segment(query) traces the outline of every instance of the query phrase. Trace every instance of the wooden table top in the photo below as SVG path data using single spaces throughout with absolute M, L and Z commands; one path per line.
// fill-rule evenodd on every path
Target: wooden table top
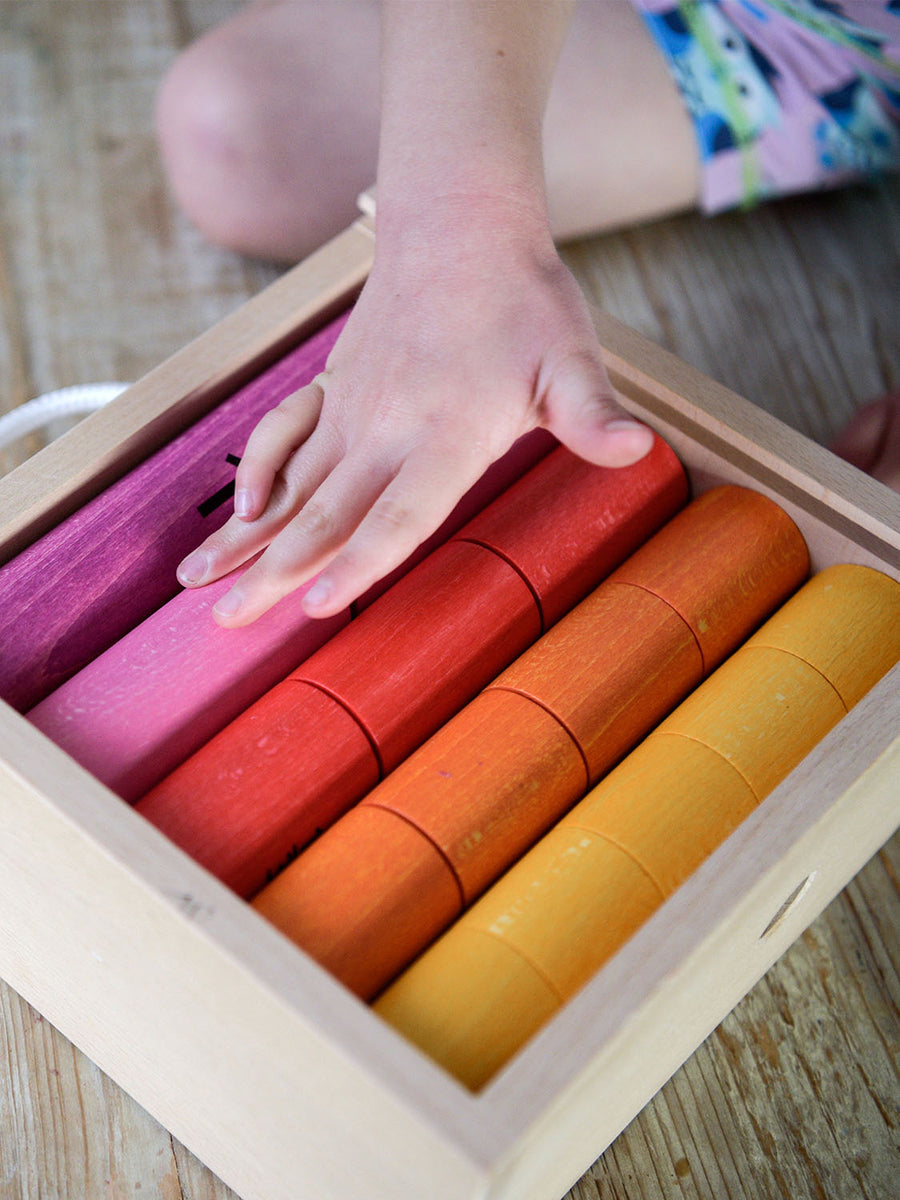
M 66 384 L 135 379 L 274 279 L 278 270 L 208 247 L 177 213 L 165 191 L 152 134 L 152 96 L 163 70 L 184 42 L 239 6 L 234 0 L 0 0 L 0 409 Z M 731 1014 L 573 1189 L 568 1200 L 632 1200 L 887 1197 L 896 1195 L 900 1168 L 897 1047 L 900 1043 L 900 835 L 880 852 Z M 893 181 L 714 219 L 686 216 L 568 247 L 566 257 L 592 301 L 814 438 L 825 440 L 862 401 L 900 383 L 900 186 Z M 0 982 L 0 1196 L 5 1200 L 141 1195 L 146 1200 L 234 1196 L 208 1170 L 9 988 Z M 16 457 L 0 452 L 0 469 L 10 469 Z

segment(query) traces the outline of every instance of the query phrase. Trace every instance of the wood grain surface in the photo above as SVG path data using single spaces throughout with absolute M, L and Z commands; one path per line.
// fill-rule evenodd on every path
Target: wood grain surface
M 138 377 L 276 278 L 277 270 L 209 247 L 175 212 L 158 169 L 151 117 L 155 85 L 180 46 L 239 6 L 238 0 L 0 0 L 0 407 L 5 409 L 59 385 Z M 900 838 L 894 837 L 803 935 L 569 1193 L 568 1200 L 774 1199 L 883 1200 L 894 1195 L 899 1171 L 897 1046 L 900 1041 Z M 900 383 L 900 186 L 894 181 L 708 220 L 686 216 L 569 247 L 565 255 L 592 301 L 813 437 L 825 441 L 862 401 Z M 72 1200 L 139 1195 L 149 1200 L 234 1200 L 234 1194 L 5 985 L 0 984 L 0 1197 L 4 1200 Z M 36 448 L 35 440 L 0 456 L 0 469 Z

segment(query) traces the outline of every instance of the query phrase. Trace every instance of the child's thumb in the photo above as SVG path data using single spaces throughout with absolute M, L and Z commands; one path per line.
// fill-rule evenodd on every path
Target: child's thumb
M 575 454 L 599 465 L 613 467 L 631 465 L 648 453 L 653 443 L 653 435 L 650 429 L 629 415 L 617 401 L 601 359 L 579 354 L 568 359 L 554 371 L 547 394 L 545 423 L 552 433 Z

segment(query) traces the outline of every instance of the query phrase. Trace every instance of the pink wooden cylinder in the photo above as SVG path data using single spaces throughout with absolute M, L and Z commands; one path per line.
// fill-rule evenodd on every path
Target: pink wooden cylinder
M 208 587 L 182 592 L 27 713 L 28 719 L 125 800 L 135 801 L 284 676 L 285 665 L 303 660 L 349 621 L 349 610 L 323 621 L 307 617 L 300 606 L 308 586 L 290 595 L 250 626 L 232 630 L 221 629 L 210 616 L 212 607 L 242 573 L 242 569 Z

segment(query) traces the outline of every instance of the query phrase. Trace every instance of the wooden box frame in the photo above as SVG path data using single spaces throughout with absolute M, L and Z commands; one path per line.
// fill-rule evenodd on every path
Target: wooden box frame
M 900 815 L 900 666 L 896 667 L 490 1085 L 474 1096 L 413 1049 L 310 960 L 5 704 L 0 704 L 0 974 L 246 1200 L 343 1200 L 355 1194 L 374 1200 L 553 1200 L 560 1197 L 897 826 Z M 371 267 L 372 225 L 364 219 L 0 483 L 0 560 L 7 559 L 351 300 Z M 699 490 L 723 480 L 748 483 L 780 500 L 804 531 L 817 569 L 837 560 L 869 563 L 900 578 L 900 498 L 616 322 L 597 317 L 610 372 L 626 403 L 670 440 Z

